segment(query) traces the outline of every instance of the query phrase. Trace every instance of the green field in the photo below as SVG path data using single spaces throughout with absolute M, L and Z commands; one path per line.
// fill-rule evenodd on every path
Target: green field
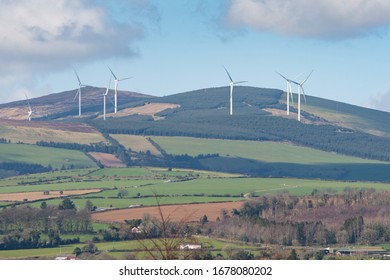
M 79 151 L 55 148 L 43 147 L 34 145 L 20 144 L 0 144 L 0 162 L 19 162 L 31 164 L 40 164 L 44 166 L 48 166 L 50 165 L 54 168 L 60 169 L 63 166 L 68 167 L 72 166 L 75 168 L 79 168 L 96 167 L 95 163 L 83 153 Z
M 258 196 L 283 192 L 288 192 L 294 195 L 310 195 L 313 190 L 334 191 L 341 191 L 347 188 L 372 188 L 378 190 L 390 190 L 390 183 L 370 182 L 361 182 L 282 178 L 215 177 L 218 173 L 213 172 L 209 174 L 205 171 L 200 172 L 187 170 L 174 170 L 170 177 L 161 177 L 161 172 L 168 172 L 158 168 L 120 168 L 114 169 L 89 170 L 89 172 L 83 173 L 76 170 L 52 172 L 58 176 L 53 178 L 51 173 L 38 174 L 26 176 L 22 176 L 0 180 L 0 193 L 12 193 L 16 192 L 89 189 L 102 188 L 103 192 L 76 196 L 72 198 L 77 208 L 84 208 L 87 198 L 97 207 L 114 208 L 126 208 L 132 205 L 141 205 L 148 206 L 157 204 L 155 194 L 162 197 L 158 199 L 160 204 L 181 204 L 192 203 L 232 201 L 242 200 L 247 195 Z M 62 199 L 50 199 L 46 201 L 50 205 L 58 205 Z M 29 202 L 30 206 L 39 207 L 40 202 Z M 125 190 L 124 196 L 118 199 L 118 192 Z M 43 177 L 50 180 L 46 182 L 40 181 Z M 2 202 L 0 205 L 10 205 L 10 203 Z M 184 173 L 189 177 L 183 177 Z M 138 173 L 139 178 L 135 177 Z
M 44 257 L 49 259 L 53 259 L 57 256 L 62 255 L 70 255 L 76 247 L 82 248 L 86 243 L 78 243 L 80 244 L 64 245 L 60 247 L 53 248 L 35 249 L 9 250 L 0 251 L 0 259 L 22 259 Z M 137 259 L 142 259 L 146 256 L 146 252 L 133 252 L 142 248 L 138 241 L 131 241 L 105 242 L 95 243 L 101 253 L 118 259 L 123 259 L 125 254 L 131 252 L 137 255 Z M 227 250 L 237 250 L 241 249 L 254 251 L 255 254 L 261 247 L 254 245 L 246 245 L 235 242 L 235 243 L 207 238 L 196 238 L 197 242 L 201 243 L 203 247 L 213 249 L 212 255 L 216 255 L 219 253 L 225 255 Z M 149 241 L 145 241 L 146 247 L 153 244 Z M 66 237 L 66 235 L 62 237 Z
M 176 155 L 187 154 L 192 156 L 196 156 L 202 154 L 213 154 L 217 153 L 221 156 L 227 156 L 251 159 L 271 163 L 283 163 L 306 164 L 363 164 L 371 164 L 384 163 L 380 161 L 368 160 L 355 157 L 346 156 L 337 154 L 294 145 L 288 143 L 265 141 L 248 141 L 232 140 L 210 139 L 205 139 L 186 137 L 152 137 L 152 139 L 160 145 L 167 153 Z
M 265 141 L 249 141 L 193 138 L 189 137 L 153 137 L 153 140 L 165 150 L 169 154 L 178 155 L 187 154 L 192 156 L 212 154 L 219 154 L 219 157 L 208 157 L 199 159 L 200 163 L 207 169 L 235 173 L 248 174 L 255 177 L 272 177 L 319 178 L 327 180 L 353 180 L 390 182 L 390 164 L 386 162 L 365 159 L 354 157 L 293 145 L 288 143 Z

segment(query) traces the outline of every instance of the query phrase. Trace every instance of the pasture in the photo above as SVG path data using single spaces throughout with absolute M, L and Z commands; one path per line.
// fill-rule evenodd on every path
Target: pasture
M 0 144 L 0 162 L 19 162 L 31 164 L 40 164 L 44 166 L 48 166 L 50 165 L 54 168 L 60 169 L 63 166 L 67 167 L 80 168 L 96 167 L 95 163 L 83 153 L 79 151 L 69 150 L 56 148 L 44 147 L 34 145 L 20 144 Z
M 302 196 L 311 194 L 313 190 L 331 191 L 335 192 L 342 191 L 346 188 L 372 188 L 378 190 L 390 189 L 390 183 L 368 182 L 334 181 L 287 178 L 255 178 L 239 177 L 235 175 L 227 178 L 228 174 L 202 171 L 175 169 L 171 172 L 160 168 L 142 167 L 135 167 L 131 168 L 115 168 L 70 170 L 16 177 L 0 180 L 0 195 L 6 200 L 14 196 L 18 197 L 25 196 L 32 192 L 39 195 L 39 199 L 47 199 L 47 205 L 57 205 L 61 202 L 60 198 L 45 196 L 43 192 L 48 191 L 52 194 L 62 191 L 72 199 L 78 209 L 84 208 L 86 201 L 90 200 L 96 208 L 118 209 L 133 206 L 154 206 L 158 204 L 163 205 L 182 205 L 196 203 L 227 202 L 241 201 L 248 197 L 253 197 L 288 192 L 293 195 Z M 41 202 L 34 202 L 30 200 L 25 203 L 38 208 Z M 2 205 L 11 205 L 13 202 L 2 202 Z M 102 191 L 96 193 L 91 193 L 98 189 Z
M 160 155 L 160 152 L 148 141 L 146 137 L 137 135 L 117 134 L 111 134 L 110 136 L 117 140 L 117 141 L 127 149 L 131 149 L 132 151 L 139 152 L 145 152 L 150 151 L 152 155 L 153 154 L 156 155 Z
M 331 163 L 336 164 L 371 164 L 386 163 L 374 160 L 369 160 L 326 152 L 282 142 L 262 141 L 229 140 L 215 139 L 205 139 L 186 137 L 150 137 L 169 154 L 178 155 L 187 154 L 191 156 L 196 156 L 202 154 L 213 154 L 217 153 L 221 156 L 227 156 L 251 159 L 264 162 L 273 163 L 313 164 L 327 164 Z
M 199 160 L 204 167 L 211 170 L 248 174 L 252 176 L 267 177 L 276 177 L 321 178 L 327 180 L 348 180 L 377 181 L 390 182 L 390 164 L 387 162 L 366 159 L 338 154 L 295 145 L 285 142 L 232 140 L 212 139 L 203 139 L 187 137 L 152 137 L 153 140 L 164 149 L 167 153 L 175 155 L 187 154 L 193 156 L 218 153 L 220 157 L 206 157 Z

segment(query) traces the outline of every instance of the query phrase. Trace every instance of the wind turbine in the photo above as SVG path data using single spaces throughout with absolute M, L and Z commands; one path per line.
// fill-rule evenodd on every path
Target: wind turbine
M 242 81 L 234 82 L 227 69 L 224 67 L 225 70 L 230 80 L 230 84 L 229 82 L 230 88 L 230 115 L 234 114 L 233 113 L 233 89 L 234 85 L 244 83 L 248 81 Z
M 308 75 L 306 79 L 305 79 L 300 83 L 293 81 L 292 82 L 297 85 L 298 85 L 298 121 L 300 121 L 301 104 L 300 100 L 301 90 L 306 104 L 306 100 L 305 93 L 303 86 L 303 85 L 309 78 L 313 72 L 315 70 L 312 70 L 309 75 Z
M 104 98 L 103 105 L 103 119 L 106 120 L 106 98 L 108 94 L 111 82 L 111 74 L 110 76 L 109 83 L 107 87 L 106 91 L 103 95 L 103 100 Z
M 79 84 L 79 87 L 75 96 L 74 99 L 78 96 L 79 106 L 79 116 L 81 116 L 81 88 L 87 86 L 82 84 L 78 75 L 76 71 L 74 70 L 76 76 Z
M 130 79 L 133 77 L 128 77 L 120 79 L 119 80 L 108 65 L 108 67 L 111 73 L 114 78 L 114 113 L 117 113 L 117 90 L 119 82 L 125 80 Z
M 33 112 L 31 107 L 30 104 L 28 96 L 25 94 L 28 106 L 29 109 L 28 114 L 27 120 L 30 121 L 31 121 L 31 117 Z
M 286 91 L 287 97 L 286 95 L 287 110 L 287 114 L 288 116 L 290 111 L 289 106 L 290 108 L 289 101 L 290 100 L 289 95 L 290 95 L 292 103 L 293 105 L 293 96 L 292 92 L 291 83 L 294 81 L 292 80 L 287 78 L 278 72 L 277 72 L 282 78 L 286 80 L 287 87 Z

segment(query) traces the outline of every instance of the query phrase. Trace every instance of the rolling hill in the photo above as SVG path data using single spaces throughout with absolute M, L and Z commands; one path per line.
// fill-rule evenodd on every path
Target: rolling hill
M 75 90 L 50 95 L 29 100 L 37 113 L 31 122 L 24 120 L 26 113 L 26 101 L 19 101 L 0 105 L 0 138 L 7 140 L 33 144 L 37 141 L 46 141 L 45 145 L 68 147 L 60 143 L 79 143 L 74 149 L 85 149 L 85 145 L 106 145 L 115 148 L 108 150 L 129 165 L 145 165 L 189 167 L 247 174 L 253 176 L 293 177 L 358 180 L 372 180 L 389 181 L 390 146 L 388 142 L 390 135 L 389 113 L 374 110 L 310 96 L 307 96 L 307 104 L 302 104 L 302 123 L 296 120 L 296 104 L 290 108 L 290 117 L 285 114 L 285 94 L 282 90 L 240 86 L 236 86 L 234 94 L 234 116 L 229 116 L 229 87 L 209 88 L 159 97 L 127 92 L 120 92 L 118 101 L 120 105 L 118 114 L 109 113 L 105 121 L 101 118 L 103 89 L 90 87 L 86 87 L 83 96 L 83 117 L 78 117 L 77 102 L 73 101 Z M 177 137 L 191 137 L 193 146 L 177 145 L 175 151 L 152 136 Z M 210 145 L 210 141 L 202 142 L 199 138 L 229 140 L 228 150 L 241 149 L 234 157 L 229 156 L 217 140 Z M 313 161 L 302 161 L 293 156 L 294 151 L 302 150 L 302 157 L 309 157 Z M 261 146 L 266 148 L 266 142 L 274 148 L 265 149 L 261 157 L 261 152 L 254 150 Z M 177 143 L 177 138 L 165 138 L 167 142 Z M 287 155 L 284 159 L 279 151 L 285 150 Z M 137 135 L 145 138 L 132 138 L 125 135 Z M 255 143 L 242 146 L 242 141 Z M 103 152 L 99 150 L 89 150 L 89 152 Z M 131 142 L 136 141 L 138 146 Z

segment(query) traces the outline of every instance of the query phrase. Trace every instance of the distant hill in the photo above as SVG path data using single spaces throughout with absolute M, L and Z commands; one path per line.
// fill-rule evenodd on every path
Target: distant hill
M 75 98 L 77 89 L 73 90 L 51 94 L 35 98 L 31 98 L 29 101 L 33 112 L 32 119 L 57 119 L 67 117 L 74 117 L 78 116 L 78 98 Z M 105 88 L 89 87 L 89 86 L 82 89 L 82 113 L 84 117 L 98 113 L 103 112 L 103 95 L 106 90 Z M 13 119 L 22 120 L 27 118 L 28 108 L 27 100 L 22 100 L 4 104 L 0 104 L 0 119 Z M 129 103 L 146 100 L 153 97 L 149 95 L 124 91 L 118 91 L 118 106 Z M 109 93 L 109 98 L 107 101 L 107 112 L 113 111 L 113 106 L 110 101 L 114 99 L 112 89 Z

